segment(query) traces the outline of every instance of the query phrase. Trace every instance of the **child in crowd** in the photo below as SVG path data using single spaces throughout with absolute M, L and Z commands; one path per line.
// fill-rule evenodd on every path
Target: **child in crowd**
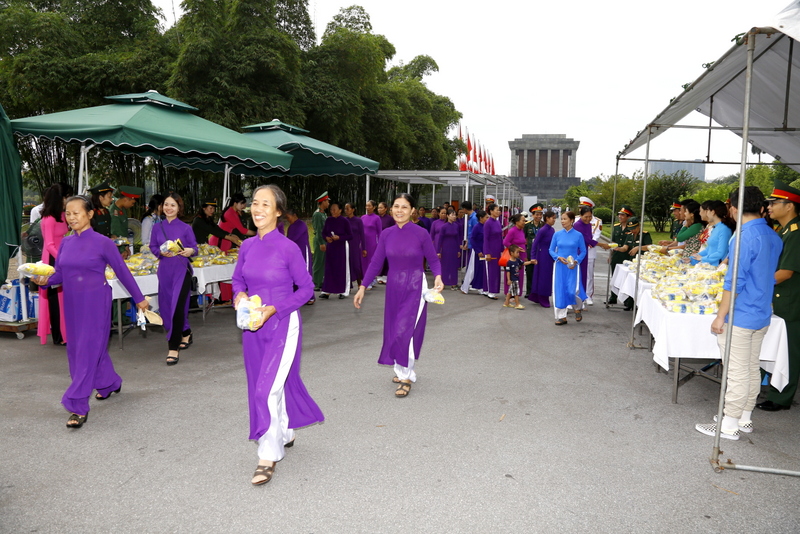
M 511 259 L 506 263 L 506 276 L 508 287 L 508 291 L 505 300 L 504 307 L 515 307 L 515 309 L 526 309 L 520 303 L 519 294 L 520 296 L 519 277 L 519 272 L 522 267 L 533 263 L 533 260 L 524 262 L 519 258 L 520 254 L 520 247 L 516 245 L 512 245 L 508 248 Z M 514 298 L 516 306 L 513 306 L 509 303 L 512 296 Z

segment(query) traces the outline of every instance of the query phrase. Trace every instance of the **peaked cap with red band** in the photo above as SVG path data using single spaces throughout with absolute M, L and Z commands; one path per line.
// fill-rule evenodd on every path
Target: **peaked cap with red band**
M 778 180 L 774 180 L 774 189 L 772 193 L 768 198 L 771 199 L 782 199 L 791 201 L 800 204 L 800 190 L 792 187 Z

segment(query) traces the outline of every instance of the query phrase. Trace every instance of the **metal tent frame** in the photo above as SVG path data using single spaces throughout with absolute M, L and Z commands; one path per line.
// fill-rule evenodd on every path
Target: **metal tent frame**
M 794 56 L 794 44 L 800 34 L 800 2 L 795 2 L 782 13 L 786 26 L 779 24 L 783 31 L 792 31 L 791 36 L 773 27 L 754 28 L 742 35 L 738 43 L 692 84 L 633 139 L 617 156 L 617 167 L 621 159 L 636 160 L 625 156 L 642 146 L 646 146 L 645 161 L 642 209 L 644 214 L 649 162 L 650 144 L 653 138 L 670 128 L 699 128 L 695 126 L 683 126 L 675 124 L 695 109 L 709 116 L 709 148 L 711 131 L 721 129 L 733 131 L 742 137 L 742 144 L 739 179 L 739 189 L 744 189 L 749 142 L 778 159 L 778 149 L 785 155 L 800 156 L 800 136 L 796 135 L 798 129 L 789 125 L 800 122 L 800 106 L 792 107 L 791 103 L 800 101 L 800 89 L 792 87 L 791 81 L 794 69 L 800 69 L 800 60 Z M 720 440 L 721 424 L 718 423 L 710 462 L 715 472 L 734 469 L 792 476 L 800 476 L 798 471 L 735 464 L 730 459 L 724 462 L 720 461 Z M 730 327 L 726 332 L 723 368 L 718 406 L 717 420 L 722 421 L 732 331 Z M 778 95 L 783 97 L 776 100 L 775 89 L 781 87 L 765 73 L 770 69 L 770 62 L 761 70 L 762 61 L 782 62 L 785 81 Z M 732 287 L 736 287 L 739 271 L 739 256 L 741 232 L 734 233 L 735 248 L 731 266 Z M 742 227 L 744 195 L 739 195 L 737 210 L 737 229 Z M 731 292 L 729 324 L 733 323 L 736 298 L 736 292 Z M 629 347 L 634 349 L 635 314 L 633 315 Z M 759 81 L 759 98 L 753 99 L 753 79 Z M 634 294 L 638 295 L 641 266 L 639 261 Z M 765 42 L 756 54 L 757 35 Z M 800 169 L 799 163 L 783 163 L 796 169 Z M 770 125 L 776 118 L 780 119 L 780 126 Z M 711 126 L 711 119 L 724 126 L 718 127 Z M 710 161 L 710 148 L 706 163 L 722 163 Z

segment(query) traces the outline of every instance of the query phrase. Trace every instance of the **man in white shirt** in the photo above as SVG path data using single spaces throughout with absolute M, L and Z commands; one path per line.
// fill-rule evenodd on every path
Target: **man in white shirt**
M 44 206 L 44 202 L 40 204 L 35 206 L 31 209 L 30 216 L 30 224 L 34 224 L 33 223 L 41 218 L 41 212 Z

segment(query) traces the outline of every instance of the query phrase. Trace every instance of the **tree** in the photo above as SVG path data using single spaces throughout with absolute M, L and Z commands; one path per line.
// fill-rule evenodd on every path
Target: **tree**
M 308 0 L 277 0 L 275 8 L 277 29 L 287 35 L 298 44 L 302 50 L 307 51 L 316 45 L 316 38 L 312 22 L 308 12 Z
M 369 34 L 372 32 L 372 27 L 370 17 L 363 7 L 355 5 L 345 8 L 341 8 L 339 13 L 333 17 L 327 26 L 323 36 L 323 40 L 329 35 L 340 29 L 346 29 L 356 33 Z
M 645 204 L 645 217 L 653 223 L 655 232 L 664 232 L 667 224 L 671 219 L 671 206 L 674 201 L 686 197 L 696 191 L 700 184 L 699 180 L 683 169 L 671 174 L 655 173 L 648 176 Z

